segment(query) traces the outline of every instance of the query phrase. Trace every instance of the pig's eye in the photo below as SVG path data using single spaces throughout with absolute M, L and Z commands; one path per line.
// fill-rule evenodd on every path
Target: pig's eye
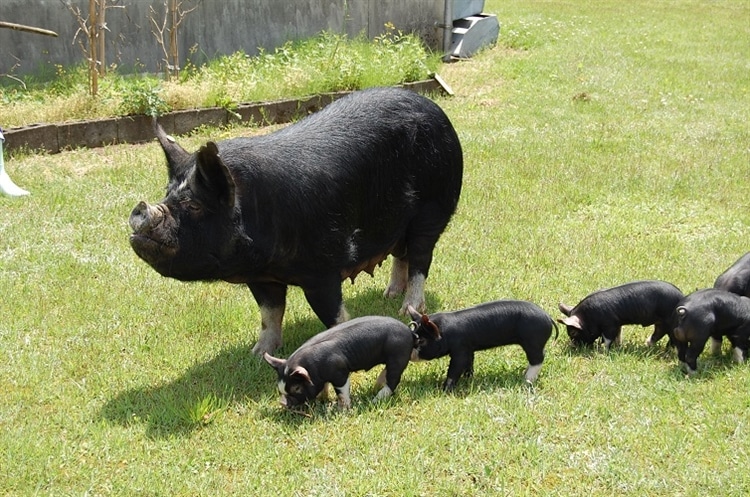
M 200 203 L 193 201 L 184 201 L 182 204 L 185 209 L 192 214 L 197 215 L 201 214 L 203 211 L 203 207 Z
M 289 390 L 289 394 L 293 395 L 297 395 L 302 394 L 302 386 L 297 384 L 298 385 L 291 385 Z

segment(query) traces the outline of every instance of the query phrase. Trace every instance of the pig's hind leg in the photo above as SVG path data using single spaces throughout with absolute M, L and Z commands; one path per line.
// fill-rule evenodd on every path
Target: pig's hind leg
M 421 210 L 410 222 L 406 235 L 406 254 L 405 258 L 407 262 L 408 278 L 406 293 L 400 312 L 403 315 L 407 313 L 408 306 L 410 305 L 420 312 L 424 312 L 426 307 L 424 293 L 425 284 L 432 261 L 434 248 L 442 232 L 446 227 L 449 217 L 443 216 L 438 207 L 434 204 L 422 205 Z
M 536 347 L 526 347 L 524 351 L 529 364 L 524 374 L 525 381 L 529 384 L 531 384 L 537 380 L 544 358 L 544 352 L 543 347 L 541 350 Z
M 391 396 L 395 391 L 401 380 L 402 375 L 410 360 L 411 356 L 411 349 L 409 346 L 411 339 L 409 336 L 409 343 L 401 344 L 396 351 L 392 350 L 388 358 L 385 362 L 385 366 L 379 375 L 376 381 L 376 386 L 380 389 L 373 400 L 375 402 L 382 400 Z
M 660 322 L 656 322 L 654 325 L 654 329 L 652 335 L 646 341 L 646 346 L 653 346 L 666 335 L 669 337 L 668 341 L 666 345 L 667 348 L 674 345 L 674 342 L 672 338 L 672 333 L 671 333 L 667 324 Z
M 377 402 L 391 396 L 395 387 L 391 388 L 388 384 L 388 367 L 386 366 L 381 372 L 376 380 L 376 386 L 379 390 L 374 399 L 373 398 L 373 402 Z
M 750 346 L 750 336 L 745 336 L 744 332 L 734 336 L 730 336 L 729 340 L 732 346 L 732 358 L 736 363 L 741 364 L 748 358 L 748 350 Z

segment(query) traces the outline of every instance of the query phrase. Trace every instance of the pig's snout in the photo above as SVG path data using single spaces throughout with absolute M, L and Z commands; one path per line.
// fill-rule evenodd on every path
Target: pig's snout
M 142 200 L 132 211 L 129 218 L 129 224 L 134 233 L 140 233 L 152 226 L 164 215 L 157 207 L 150 205 Z

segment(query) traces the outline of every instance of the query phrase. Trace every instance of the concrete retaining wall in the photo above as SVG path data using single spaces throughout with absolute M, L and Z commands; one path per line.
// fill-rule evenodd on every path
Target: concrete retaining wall
M 144 115 L 138 115 L 55 124 L 40 124 L 4 130 L 5 142 L 4 152 L 8 154 L 22 150 L 55 153 L 65 150 L 84 147 L 89 148 L 122 143 L 139 143 L 153 140 L 152 118 Z M 187 133 L 202 125 L 219 126 L 234 122 L 263 125 L 286 123 L 316 111 L 350 92 L 336 92 L 311 96 L 307 98 L 283 100 L 273 102 L 241 104 L 231 112 L 221 108 L 191 109 L 171 112 L 159 117 L 159 122 L 167 133 L 177 135 Z M 446 93 L 446 88 L 438 78 L 400 85 L 417 93 Z

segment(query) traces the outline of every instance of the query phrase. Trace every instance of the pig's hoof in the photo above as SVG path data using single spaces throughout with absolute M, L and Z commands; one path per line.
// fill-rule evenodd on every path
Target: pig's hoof
M 383 294 L 384 298 L 394 298 L 404 293 L 406 289 L 406 285 L 404 283 L 403 285 L 391 283 L 385 290 Z
M 534 383 L 537 379 L 540 371 L 542 367 L 542 364 L 535 365 L 529 365 L 524 375 L 525 381 L 530 385 Z
M 695 375 L 696 371 L 696 370 L 692 369 L 687 363 L 683 362 L 681 364 L 681 368 L 686 375 L 687 377 L 691 377 Z
M 393 391 L 386 385 L 377 393 L 373 400 L 374 403 L 376 403 L 386 399 L 390 397 L 393 393 Z
M 281 339 L 270 338 L 261 336 L 258 341 L 255 345 L 252 350 L 253 354 L 263 357 L 264 353 L 273 353 L 276 349 L 280 348 L 282 344 Z

